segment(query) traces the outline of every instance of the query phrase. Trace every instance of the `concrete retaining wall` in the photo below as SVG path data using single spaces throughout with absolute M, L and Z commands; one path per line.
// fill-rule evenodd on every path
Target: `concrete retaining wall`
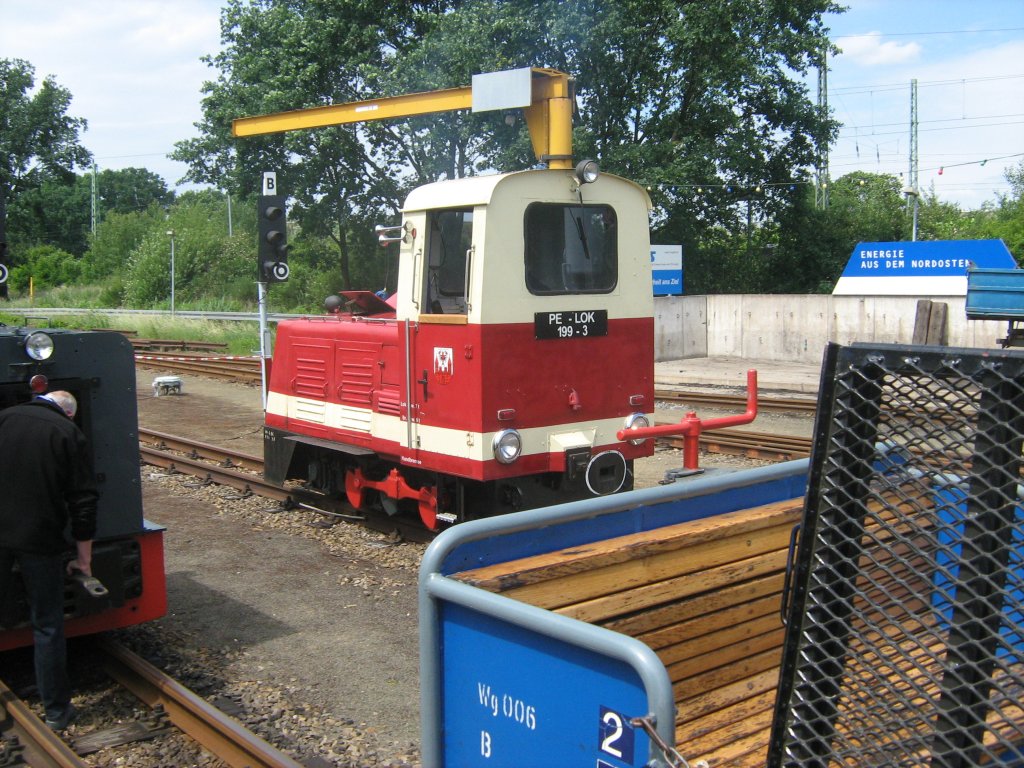
M 981 348 L 997 348 L 996 339 L 1006 336 L 1006 323 L 993 321 L 970 321 L 965 318 L 965 297 L 872 297 L 813 295 L 707 295 L 707 296 L 655 297 L 655 327 L 656 361 L 715 356 L 814 363 L 820 363 L 823 346 L 829 341 L 847 344 L 857 341 L 912 344 L 918 300 L 924 298 L 948 305 L 948 345 Z

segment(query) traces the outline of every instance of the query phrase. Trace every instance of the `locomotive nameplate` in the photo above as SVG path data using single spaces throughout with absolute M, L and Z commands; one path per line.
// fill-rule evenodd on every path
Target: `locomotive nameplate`
M 608 323 L 607 310 L 577 310 L 558 312 L 541 312 L 535 313 L 535 339 L 558 339 L 583 338 L 597 336 L 606 336 L 608 332 Z

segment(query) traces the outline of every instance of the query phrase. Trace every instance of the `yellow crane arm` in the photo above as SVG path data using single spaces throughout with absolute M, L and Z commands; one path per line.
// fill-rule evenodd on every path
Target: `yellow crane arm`
M 468 86 L 440 91 L 419 93 L 379 99 L 301 109 L 258 116 L 235 119 L 232 123 L 232 134 L 238 137 L 242 137 L 402 117 L 472 108 L 472 89 Z
M 565 73 L 545 68 L 525 68 L 474 76 L 471 86 L 310 108 L 236 119 L 232 123 L 232 134 L 238 138 L 311 128 L 420 115 L 464 109 L 477 111 L 523 108 L 536 157 L 553 168 L 572 168 L 572 128 L 573 82 Z

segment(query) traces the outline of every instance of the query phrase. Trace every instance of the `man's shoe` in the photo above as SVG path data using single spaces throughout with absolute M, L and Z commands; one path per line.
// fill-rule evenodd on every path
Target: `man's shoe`
M 77 714 L 77 710 L 73 705 L 69 703 L 63 715 L 56 719 L 46 718 L 45 722 L 46 726 L 55 731 L 60 731 L 65 729 L 74 721 Z

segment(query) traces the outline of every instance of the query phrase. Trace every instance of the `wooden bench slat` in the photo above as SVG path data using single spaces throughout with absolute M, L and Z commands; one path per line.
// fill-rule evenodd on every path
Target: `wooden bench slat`
M 681 752 L 687 753 L 706 752 L 709 748 L 709 744 L 714 742 L 710 735 L 722 730 L 729 724 L 740 722 L 766 711 L 771 713 L 775 703 L 776 693 L 774 688 L 743 700 L 705 716 L 677 722 L 675 730 L 676 743 Z
M 558 578 L 596 570 L 628 561 L 639 561 L 682 548 L 691 549 L 706 543 L 750 533 L 798 519 L 802 509 L 802 499 L 792 499 L 750 509 L 704 518 L 552 552 L 462 572 L 452 577 L 489 591 L 500 592 Z
M 766 554 L 721 565 L 638 586 L 628 591 L 574 603 L 557 609 L 558 613 L 594 623 L 646 608 L 673 601 L 714 588 L 715 584 L 736 583 L 784 569 L 788 551 L 776 548 Z M 788 541 L 788 532 L 781 529 L 771 529 Z
M 775 689 L 779 673 L 778 664 L 773 668 L 764 668 L 765 659 L 759 654 L 749 658 L 750 676 L 739 679 L 732 677 L 730 682 L 719 685 L 720 681 L 714 672 L 688 679 L 686 683 L 673 686 L 678 709 L 677 720 L 703 716 L 763 692 Z
M 765 620 L 758 625 L 740 628 L 737 633 L 742 632 L 747 636 L 742 639 L 737 639 L 734 648 L 714 648 L 705 653 L 694 654 L 692 645 L 681 644 L 658 652 L 659 657 L 665 665 L 672 681 L 677 682 L 706 673 L 711 669 L 724 668 L 739 661 L 743 661 L 756 654 L 775 652 L 778 657 L 777 661 L 781 661 L 784 632 Z
M 699 647 L 707 644 L 706 637 L 726 641 L 730 638 L 737 641 L 749 635 L 749 625 L 762 622 L 768 616 L 770 628 L 782 627 L 779 614 L 780 594 L 776 593 L 767 596 L 736 605 L 647 633 L 636 636 L 655 651 L 671 646 L 677 647 L 681 644 L 690 644 Z M 748 634 L 737 634 L 737 628 L 748 627 Z
M 761 768 L 765 765 L 773 715 L 773 705 L 768 708 L 752 714 L 746 719 L 734 722 L 728 726 L 712 733 L 692 744 L 696 749 L 690 750 L 696 758 L 706 760 L 709 766 L 728 766 L 732 768 L 749 765 Z
M 654 630 L 720 610 L 726 607 L 758 599 L 768 594 L 780 594 L 784 580 L 784 574 L 779 570 L 762 577 L 758 577 L 730 585 L 722 585 L 712 590 L 656 607 L 647 608 L 632 615 L 614 619 L 601 624 L 606 628 L 638 638 Z

